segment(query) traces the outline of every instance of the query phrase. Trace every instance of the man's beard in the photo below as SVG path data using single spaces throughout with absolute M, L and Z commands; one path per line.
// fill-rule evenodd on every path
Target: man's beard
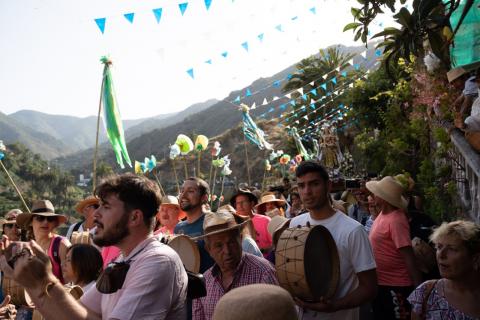
M 181 211 L 182 210 L 186 212 L 192 211 L 193 210 L 202 205 L 201 204 L 201 203 L 196 205 L 189 203 L 185 203 L 187 204 L 180 204 Z
M 94 244 L 101 247 L 106 246 L 110 246 L 118 244 L 122 240 L 130 234 L 127 227 L 129 215 L 124 213 L 119 221 L 108 230 L 103 229 L 104 233 L 102 238 L 94 236 L 93 239 Z

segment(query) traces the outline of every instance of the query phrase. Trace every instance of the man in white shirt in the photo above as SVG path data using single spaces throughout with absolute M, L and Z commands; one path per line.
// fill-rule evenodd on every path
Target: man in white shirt
M 327 172 L 319 163 L 312 161 L 304 161 L 297 167 L 296 172 L 298 190 L 301 200 L 308 212 L 292 219 L 290 223 L 290 227 L 310 225 L 322 225 L 328 229 L 336 243 L 340 261 L 340 279 L 336 294 L 333 299 L 328 301 L 323 299 L 318 302 L 305 302 L 296 298 L 296 302 L 301 308 L 299 318 L 306 320 L 311 319 L 359 319 L 359 306 L 370 301 L 375 297 L 377 288 L 376 266 L 371 246 L 366 232 L 361 224 L 339 211 L 332 208 L 329 195 L 331 183 Z
M 97 279 L 97 285 L 86 292 L 79 302 L 74 300 L 64 289 L 61 284 L 52 274 L 49 258 L 34 240 L 29 244 L 34 256 L 28 250 L 18 257 L 13 271 L 7 267 L 5 255 L 0 257 L 0 264 L 4 272 L 13 273 L 14 279 L 26 289 L 38 309 L 45 318 L 74 320 L 81 319 L 130 319 L 155 320 L 159 319 L 178 320 L 186 319 L 186 299 L 188 278 L 179 256 L 172 249 L 156 240 L 152 233 L 155 216 L 161 203 L 159 187 L 149 179 L 131 174 L 124 174 L 111 177 L 101 183 L 95 191 L 100 200 L 100 207 L 95 212 L 95 224 L 97 228 L 94 237 L 94 243 L 100 246 L 117 246 L 123 254 L 117 259 L 117 266 L 128 265 L 125 273 L 110 278 L 111 282 L 103 281 L 109 278 L 106 271 Z

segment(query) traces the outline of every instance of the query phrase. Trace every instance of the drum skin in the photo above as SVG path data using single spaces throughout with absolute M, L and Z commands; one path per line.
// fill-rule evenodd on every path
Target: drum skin
M 280 285 L 294 296 L 306 301 L 318 301 L 322 297 L 329 299 L 334 296 L 338 285 L 340 273 L 339 257 L 335 242 L 327 228 L 323 226 L 319 225 L 312 227 L 306 227 L 288 228 L 282 232 L 277 243 L 275 257 L 275 264 L 277 275 Z
M 174 250 L 175 250 L 180 257 L 182 262 L 184 265 L 186 270 L 196 273 L 199 273 L 200 269 L 200 255 L 198 247 L 196 243 L 189 237 L 185 235 L 173 235 L 169 240 L 167 244 Z
M 64 288 L 67 292 L 71 294 L 76 300 L 80 299 L 83 294 L 83 291 L 81 287 L 76 285 L 65 285 Z M 33 311 L 32 320 L 43 320 L 45 319 L 38 310 L 34 309 L 36 310 Z
M 11 303 L 17 306 L 23 306 L 32 307 L 33 303 L 24 288 L 12 279 L 4 276 L 2 283 L 2 289 L 5 296 L 10 294 L 11 298 Z

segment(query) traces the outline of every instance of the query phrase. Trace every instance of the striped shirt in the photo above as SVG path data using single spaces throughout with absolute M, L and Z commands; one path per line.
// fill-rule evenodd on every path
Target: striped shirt
M 204 274 L 207 292 L 207 296 L 193 300 L 193 320 L 212 320 L 215 307 L 221 297 L 232 289 L 247 285 L 261 283 L 278 285 L 274 267 L 265 259 L 247 253 L 243 253 L 241 260 L 235 272 L 234 278 L 230 286 L 225 290 L 222 285 L 220 269 L 216 264 L 209 269 Z

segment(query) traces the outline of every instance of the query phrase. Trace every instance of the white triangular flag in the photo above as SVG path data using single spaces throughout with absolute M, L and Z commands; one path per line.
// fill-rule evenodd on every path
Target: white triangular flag
M 279 97 L 275 96 L 274 96 L 272 101 L 275 101 L 279 99 Z
M 298 89 L 297 90 L 298 93 L 299 91 L 300 95 L 303 95 L 303 88 L 300 88 Z
M 289 93 L 284 96 L 287 97 L 289 99 L 291 99 L 291 93 Z
M 251 109 L 256 109 L 256 104 L 254 101 L 252 105 L 250 108 Z
M 263 101 L 262 104 L 263 105 L 267 105 L 268 103 L 267 99 L 265 97 Z
M 314 81 L 313 81 L 309 83 L 311 86 L 314 86 Z

